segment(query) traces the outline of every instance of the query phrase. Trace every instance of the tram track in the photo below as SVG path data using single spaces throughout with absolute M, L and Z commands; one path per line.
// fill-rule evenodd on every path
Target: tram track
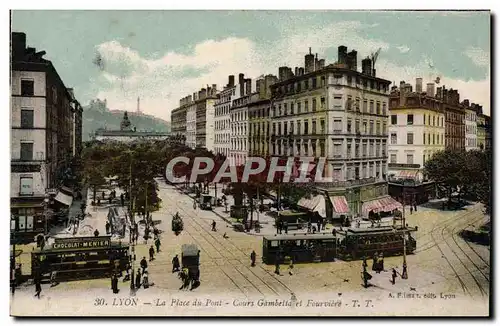
M 272 292 L 278 296 L 280 292 L 263 279 L 263 277 L 258 275 L 244 263 L 242 263 L 242 259 L 233 253 L 228 247 L 224 245 L 224 242 L 229 243 L 238 251 L 246 256 L 246 254 L 236 245 L 228 239 L 221 241 L 214 236 L 211 231 L 207 230 L 196 218 L 183 207 L 174 201 L 171 201 L 175 207 L 183 211 L 185 215 L 189 218 L 191 223 L 189 224 L 195 231 L 199 232 L 200 236 L 217 251 L 221 258 L 216 258 L 209 255 L 205 249 L 204 252 L 212 259 L 217 259 L 232 260 L 240 262 L 239 266 L 244 268 L 240 269 L 236 268 L 236 266 L 232 266 L 234 270 L 240 274 L 247 282 L 261 294 L 264 295 L 263 291 L 253 282 L 249 279 L 254 277 L 264 285 Z M 203 231 L 207 234 L 228 253 L 229 253 L 234 257 L 230 257 L 218 249 L 216 245 L 208 240 L 201 231 Z M 257 266 L 273 278 L 271 279 L 278 281 L 282 287 L 284 287 L 289 293 L 293 292 L 285 284 L 275 278 L 266 270 L 260 266 Z M 218 265 L 217 265 L 228 278 L 236 285 L 237 282 L 225 271 Z M 199 243 L 193 236 L 188 230 L 187 232 L 193 240 Z M 238 285 L 238 289 L 243 293 L 246 292 Z M 165 186 L 160 188 L 168 189 Z M 244 274 L 249 271 L 251 274 Z M 195 223 L 199 229 L 195 228 Z

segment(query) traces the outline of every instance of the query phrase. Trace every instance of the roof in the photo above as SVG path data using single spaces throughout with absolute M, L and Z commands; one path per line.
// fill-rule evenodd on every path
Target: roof
M 292 240 L 313 239 L 332 239 L 335 237 L 330 233 L 316 233 L 312 234 L 304 233 L 295 233 L 286 235 L 281 234 L 270 236 L 264 236 L 263 239 L 268 241 L 277 240 Z
M 196 244 L 183 244 L 181 250 L 183 256 L 196 256 L 199 254 L 199 250 Z

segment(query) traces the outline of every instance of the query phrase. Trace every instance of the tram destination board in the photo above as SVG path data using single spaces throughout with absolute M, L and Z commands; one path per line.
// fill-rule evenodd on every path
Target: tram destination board
M 58 250 L 71 249 L 77 249 L 100 248 L 105 248 L 111 246 L 111 236 L 103 236 L 101 237 L 89 237 L 67 238 L 56 238 L 54 243 L 52 249 Z

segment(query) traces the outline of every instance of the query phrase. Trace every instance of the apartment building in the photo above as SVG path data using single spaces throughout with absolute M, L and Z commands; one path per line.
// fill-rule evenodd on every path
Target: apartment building
M 58 189 L 63 186 L 59 178 L 70 165 L 72 160 L 81 150 L 81 108 L 72 91 L 66 87 L 51 61 L 44 59 L 45 51 L 37 52 L 35 48 L 26 47 L 26 33 L 12 33 L 11 64 L 11 228 L 17 239 L 24 238 L 32 240 L 32 236 L 47 229 L 50 225 L 51 216 L 46 209 L 53 203 L 52 194 L 58 194 Z M 53 198 L 61 205 L 70 206 L 72 198 L 60 195 Z
M 325 66 L 324 58 L 320 60 L 310 52 L 305 57 L 305 67 L 296 67 L 294 72 L 288 67 L 279 67 L 279 82 L 271 86 L 272 93 L 270 154 L 277 156 L 302 156 L 325 157 L 327 161 L 325 175 L 333 178 L 334 182 L 321 185 L 318 189 L 328 194 L 326 211 L 329 216 L 346 213 L 346 206 L 351 214 L 368 215 L 370 211 L 390 210 L 401 206 L 387 195 L 387 132 L 389 89 L 390 81 L 376 77 L 376 72 L 370 58 L 362 59 L 362 72 L 357 70 L 357 51 L 348 52 L 346 46 L 339 46 L 337 63 Z
M 175 109 L 171 112 L 171 135 L 180 140 L 182 139 L 186 139 L 187 133 L 187 108 L 192 101 L 192 96 L 190 95 L 179 100 L 179 107 Z
M 230 157 L 230 151 L 231 147 L 230 143 L 231 133 L 231 121 L 230 110 L 233 98 L 236 97 L 237 86 L 235 84 L 234 75 L 230 75 L 228 78 L 228 83 L 218 95 L 214 105 L 214 124 L 215 128 L 214 151 L 215 154 L 221 154 L 226 157 Z
M 193 93 L 193 101 L 189 102 L 186 106 L 186 146 L 187 146 L 193 149 L 196 148 L 197 130 L 197 117 L 196 110 L 197 112 L 197 107 L 196 103 L 198 95 L 197 93 Z
M 210 87 L 202 88 L 197 94 L 195 102 L 196 111 L 195 124 L 196 128 L 195 141 L 195 147 L 205 148 L 210 151 L 214 151 L 215 129 L 215 114 L 214 107 L 217 96 L 217 89 L 215 83 Z
M 437 88 L 436 98 L 440 99 L 443 103 L 445 114 L 445 144 L 446 148 L 461 150 L 465 150 L 465 108 L 460 102 L 460 96 L 457 90 L 449 89 L 447 90 L 445 86 Z
M 422 78 L 417 78 L 415 93 L 411 85 L 402 81 L 399 88 L 394 86 L 391 91 L 389 104 L 390 116 L 388 153 L 389 153 L 389 176 L 391 180 L 396 179 L 406 180 L 411 179 L 422 182 L 424 164 L 438 151 L 445 150 L 445 114 L 442 102 L 434 97 L 434 83 L 428 83 L 426 92 L 422 92 Z
M 244 74 L 240 72 L 239 76 L 236 95 L 240 95 L 232 99 L 232 103 L 230 109 L 230 125 L 231 129 L 230 144 L 230 156 L 229 156 L 236 166 L 243 165 L 248 157 L 249 135 L 249 126 L 248 107 L 249 103 L 258 99 L 258 94 L 252 92 L 252 79 L 244 79 Z

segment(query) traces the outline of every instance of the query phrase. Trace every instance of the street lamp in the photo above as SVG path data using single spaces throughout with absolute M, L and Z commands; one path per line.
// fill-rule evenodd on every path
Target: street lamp
M 45 231 L 44 234 L 47 235 L 48 233 L 48 211 L 49 199 L 49 195 L 47 194 L 45 194 L 44 203 L 43 202 L 44 210 L 45 227 Z
M 403 279 L 408 279 L 407 265 L 406 258 L 406 226 L 405 213 L 405 209 L 406 195 L 405 188 L 403 188 L 403 213 L 402 217 L 403 229 L 403 269 L 401 277 Z

